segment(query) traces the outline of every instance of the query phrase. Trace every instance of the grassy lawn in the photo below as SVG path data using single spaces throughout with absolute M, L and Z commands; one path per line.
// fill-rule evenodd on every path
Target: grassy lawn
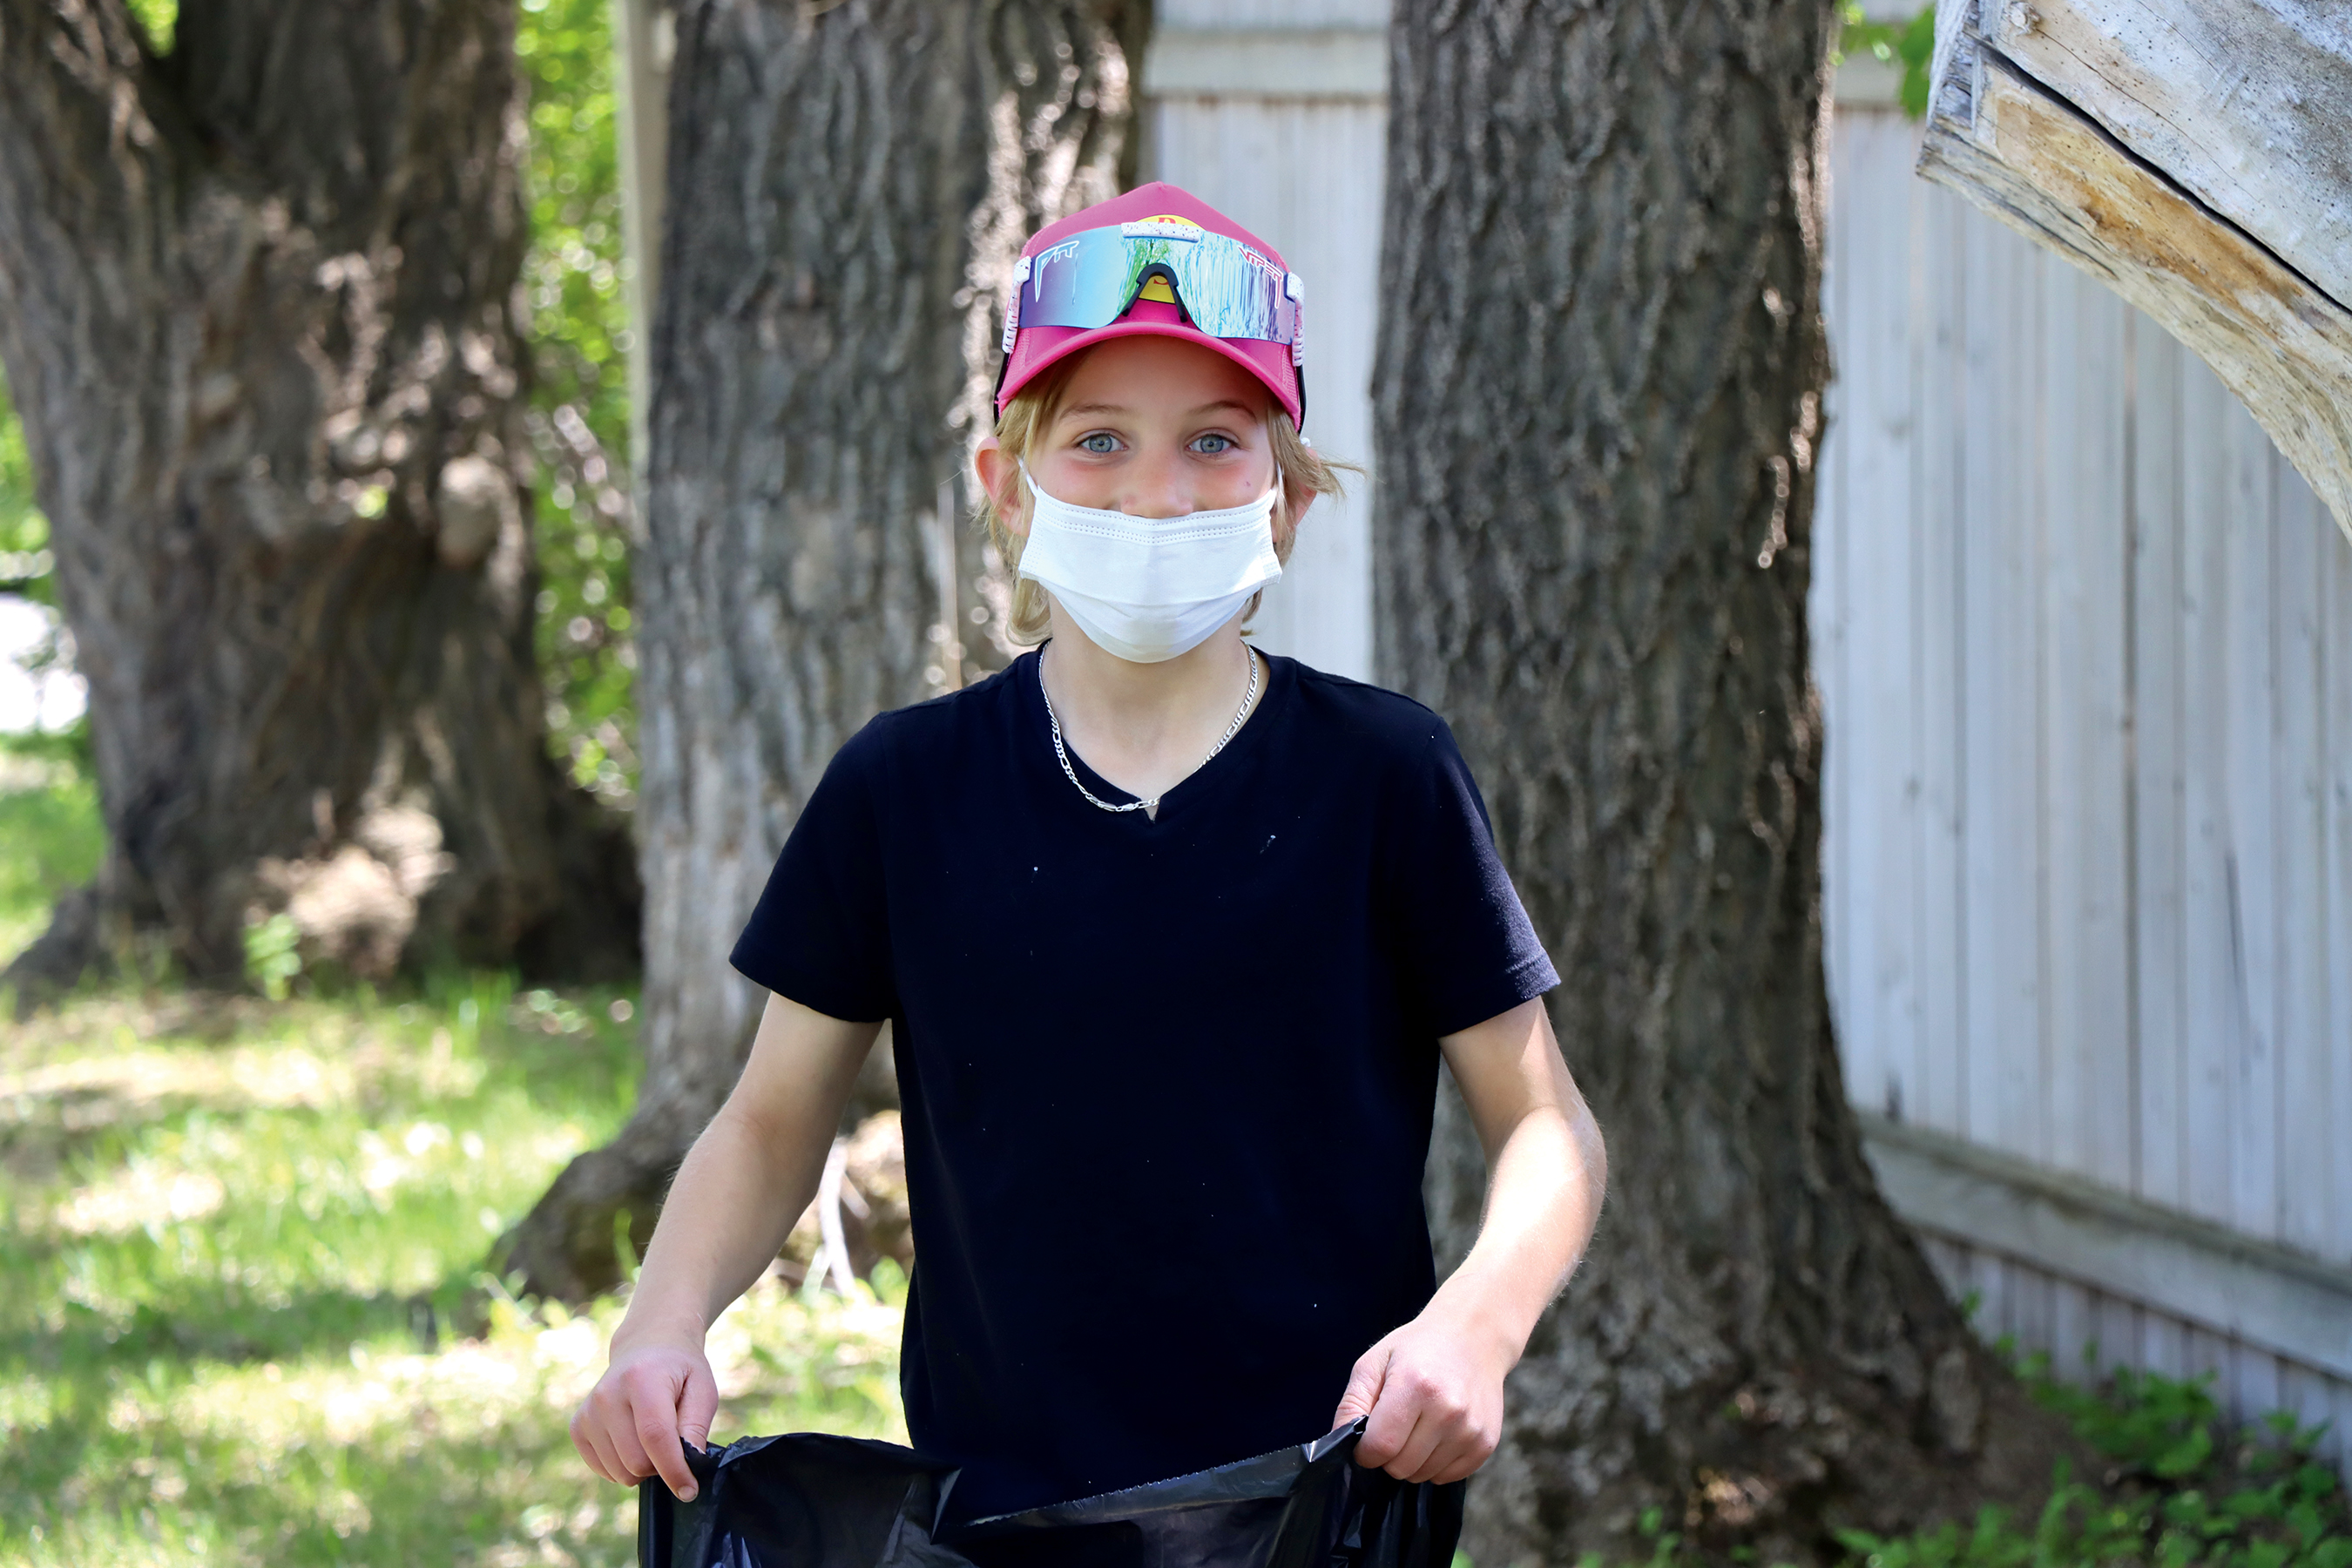
M 90 998 L 12 1031 L 0 1055 L 0 1561 L 34 1563 L 628 1563 L 636 1510 L 629 1495 L 588 1475 L 563 1430 L 572 1404 L 601 1368 L 617 1303 L 575 1318 L 554 1307 L 519 1310 L 477 1272 L 488 1241 L 528 1206 L 566 1159 L 608 1134 L 627 1112 L 635 1053 L 608 994 L 522 994 L 486 975 L 413 1000 L 199 1002 L 183 996 Z M 811 1428 L 898 1436 L 897 1299 L 801 1298 L 772 1283 L 740 1302 L 712 1340 L 727 1405 L 719 1435 Z
M 576 1318 L 555 1307 L 520 1310 L 478 1271 L 492 1237 L 524 1211 L 569 1157 L 605 1138 L 627 1113 L 637 1060 L 625 994 L 524 992 L 499 975 L 454 976 L 410 994 L 265 1001 L 116 990 L 6 1027 L 0 1051 L 0 1563 L 625 1563 L 634 1561 L 635 1498 L 590 1476 L 565 1433 L 571 1407 L 602 1366 L 617 1302 Z M 902 1437 L 895 1376 L 900 1289 L 887 1278 L 879 1298 L 800 1297 L 772 1282 L 738 1303 L 712 1339 L 726 1402 L 717 1436 L 814 1428 Z M 86 784 L 18 767 L 0 794 L 0 961 L 37 933 L 47 898 L 92 864 L 97 832 Z

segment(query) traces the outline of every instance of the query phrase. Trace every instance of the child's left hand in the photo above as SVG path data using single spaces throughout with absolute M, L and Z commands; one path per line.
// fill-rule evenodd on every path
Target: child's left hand
M 1335 1427 L 1366 1415 L 1370 1417 L 1355 1455 L 1358 1462 L 1409 1482 L 1459 1480 L 1474 1473 L 1496 1449 L 1501 1432 L 1504 1377 L 1518 1357 L 1519 1348 L 1453 1316 L 1440 1300 L 1417 1318 L 1377 1342 L 1358 1360 L 1334 1419 Z

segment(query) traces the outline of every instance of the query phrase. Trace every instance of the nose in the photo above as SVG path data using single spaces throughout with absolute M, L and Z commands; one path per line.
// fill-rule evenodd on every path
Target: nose
M 1191 478 L 1178 454 L 1154 453 L 1129 468 L 1118 508 L 1127 515 L 1153 520 L 1183 516 L 1197 509 Z

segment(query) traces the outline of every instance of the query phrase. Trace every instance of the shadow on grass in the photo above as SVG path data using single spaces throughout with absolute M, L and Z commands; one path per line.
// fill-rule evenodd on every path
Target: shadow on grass
M 192 1372 L 196 1363 L 240 1364 L 299 1362 L 323 1352 L 345 1352 L 353 1345 L 401 1341 L 425 1353 L 438 1349 L 443 1339 L 478 1333 L 485 1319 L 486 1294 L 472 1274 L 453 1274 L 430 1291 L 408 1296 L 320 1289 L 301 1290 L 274 1305 L 226 1282 L 184 1291 L 165 1309 L 142 1302 L 125 1317 L 110 1316 L 76 1303 L 64 1307 L 62 1325 L 0 1333 L 0 1379 L 32 1375 L 57 1385 L 100 1384 L 124 1368 L 146 1368 L 149 1378 Z
M 96 1556 L 102 1542 L 166 1544 L 177 1534 L 190 1561 L 266 1562 L 276 1564 L 413 1564 L 468 1561 L 499 1542 L 533 1546 L 549 1540 L 577 1562 L 625 1562 L 633 1494 L 594 1480 L 572 1451 L 560 1422 L 534 1410 L 443 1431 L 434 1409 L 424 1403 L 352 1442 L 309 1441 L 261 1447 L 242 1434 L 124 1421 L 124 1386 L 101 1376 L 59 1379 L 49 1422 L 0 1440 L 0 1492 L 25 1509 L 14 1526 L 68 1540 L 78 1531 Z

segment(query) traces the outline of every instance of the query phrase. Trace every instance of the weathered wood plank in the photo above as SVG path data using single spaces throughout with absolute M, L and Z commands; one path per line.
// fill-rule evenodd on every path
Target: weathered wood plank
M 1383 30 L 1364 27 L 1196 29 L 1162 27 L 1155 31 L 1146 56 L 1144 80 L 1146 93 L 1164 97 L 1379 98 L 1386 93 L 1387 40 Z
M 2134 412 L 2131 479 L 2134 536 L 2131 571 L 2135 847 L 2134 949 L 2138 1121 L 2136 1192 L 2156 1202 L 2186 1207 L 2189 1180 L 2182 1133 L 2187 1053 L 2185 979 L 2188 964 L 2184 871 L 2186 758 L 2189 744 L 2184 709 L 2187 658 L 2182 626 L 2184 508 L 2181 376 L 2185 350 L 2136 311 L 2130 322 L 2131 368 L 2127 392 Z M 2178 1367 L 2180 1345 L 2152 1330 L 2148 1353 L 2162 1371 Z
M 2221 747 L 2225 799 L 2227 908 L 2231 924 L 2231 987 L 2229 1220 L 2252 1236 L 2277 1236 L 2278 917 L 2274 812 L 2276 674 L 2273 588 L 2275 530 L 2269 446 L 2242 409 L 2227 405 L 2222 420 L 2226 458 L 2226 618 L 2229 627 Z
M 2322 497 L 2352 539 L 2352 312 L 2122 145 L 2090 118 L 2019 68 L 1978 34 L 1978 0 L 1962 0 L 1939 48 L 1919 172 L 1960 190 L 1987 211 L 2088 270 L 2165 326 L 2211 364 Z
M 2057 1165 L 2126 1188 L 2133 1175 L 2131 1097 L 2115 1091 L 2130 1079 L 2126 816 L 2126 563 L 2127 552 L 2125 403 L 2121 396 L 2125 305 L 2073 269 L 2045 266 L 2042 377 L 2046 391 L 2047 491 L 2042 581 L 2044 646 L 2041 721 L 2047 768 L 2042 849 L 2049 888 L 2044 958 L 2050 980 L 2042 1066 L 2048 1084 L 2048 1157 Z
M 2140 1302 L 2337 1377 L 2352 1377 L 2352 1268 L 2320 1262 L 2221 1226 L 2198 1220 L 1965 1141 L 1862 1113 L 1866 1147 L 1890 1201 L 1911 1224 L 1945 1239 L 1999 1254 L 2026 1267 L 2029 1276 L 2086 1285 Z M 2046 1294 L 2032 1309 L 2047 1314 Z
M 2342 1131 L 2352 1113 L 2352 552 L 2328 549 L 2323 563 L 2323 629 L 2326 704 L 2322 741 L 2324 836 L 2319 856 L 2329 928 L 2326 953 L 2326 1020 L 2317 1047 L 2326 1063 L 2333 1131 L 2315 1157 L 2329 1196 L 2330 1213 L 2324 1253 L 2336 1258 L 2352 1258 L 2352 1139 Z M 2344 1427 L 2352 1430 L 2352 1389 L 2339 1397 Z M 2352 1463 L 2352 1436 L 2342 1451 Z
M 2032 537 L 2038 523 L 2038 391 L 2029 369 L 2031 332 L 2039 327 L 2035 255 L 1981 225 L 1965 234 L 1962 445 L 1961 585 L 1965 839 L 1965 1081 L 1958 1132 L 2022 1154 L 2038 1152 L 2037 1081 L 2022 1059 L 2039 1051 L 2041 911 L 2037 857 L 2041 768 L 2035 717 L 2039 623 Z
M 2183 361 L 2181 413 L 2183 566 L 2178 607 L 2181 642 L 2183 734 L 2183 819 L 2179 848 L 2184 895 L 2181 1099 L 2182 1206 L 2210 1219 L 2226 1222 L 2232 1215 L 2231 1069 L 2242 1022 L 2232 956 L 2238 950 L 2227 791 L 2228 685 L 2236 630 L 2229 616 L 2231 490 L 2224 429 L 2231 407 L 2227 392 L 2206 366 Z
M 2352 305 L 2352 118 L 2344 113 L 2345 83 L 2352 78 L 2352 10 L 2320 0 L 2009 0 L 1980 6 L 1978 30 L 1987 44 L 2097 123 L 2129 151 L 2265 247 L 2340 304 Z
M 1853 1022 L 1844 1036 L 1864 1054 L 1851 1064 L 1848 1080 L 1858 1100 L 1900 1114 L 1912 1091 L 1916 1031 L 1916 742 L 1918 716 L 1912 642 L 1912 446 L 1918 427 L 1911 407 L 1907 226 L 1874 203 L 1835 204 L 1831 221 L 1844 224 L 1835 311 L 1844 330 L 1843 345 L 1835 351 L 1832 414 L 1850 427 L 1838 468 L 1843 496 L 1872 498 L 1840 539 L 1841 633 L 1852 644 L 1882 649 L 1882 657 L 1847 660 L 1839 686 L 1843 722 L 1829 736 L 1839 763 L 1846 927 L 1838 945 L 1851 978 L 1840 987 Z M 1891 116 L 1848 141 L 1832 169 L 1885 184 L 1911 161 L 1910 128 Z
M 2337 1124 L 2330 1105 L 2326 1016 L 2327 945 L 2347 934 L 2331 923 L 2324 897 L 2325 815 L 2322 795 L 2326 693 L 2322 620 L 2326 555 L 2343 552 L 2309 490 L 2275 454 L 2265 452 L 2272 472 L 2273 561 L 2272 631 L 2276 666 L 2276 703 L 2272 748 L 2276 842 L 2272 874 L 2277 892 L 2278 994 L 2274 1011 L 2279 1088 L 2277 1132 L 2270 1141 L 2277 1195 L 2277 1236 L 2287 1244 L 2323 1255 L 2329 1242 L 2328 1147 Z
M 1911 353 L 1920 460 L 1915 503 L 1922 570 L 1917 594 L 1925 816 L 1919 887 L 1922 897 L 1922 1103 L 1913 1119 L 1952 1132 L 1963 1128 L 1968 1048 L 1966 1024 L 1966 772 L 1962 645 L 1967 551 L 1963 499 L 1965 458 L 1956 424 L 1966 401 L 1950 366 L 1965 336 L 1965 299 L 1960 282 L 1967 229 L 1988 226 L 1952 193 L 1906 177 L 1917 240 L 1912 281 L 1921 321 Z

